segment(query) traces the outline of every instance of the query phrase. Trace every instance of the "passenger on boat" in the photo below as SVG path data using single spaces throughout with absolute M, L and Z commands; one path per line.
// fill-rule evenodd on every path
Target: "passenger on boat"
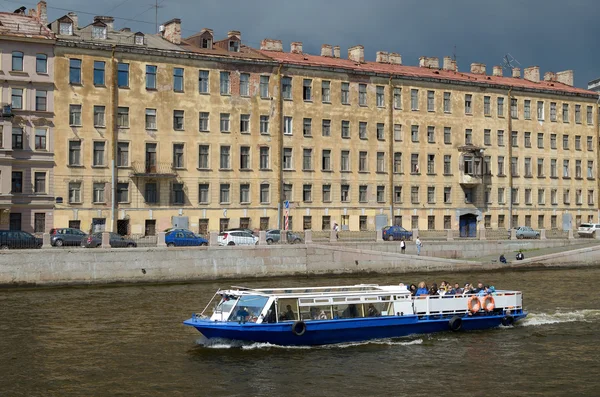
M 312 320 L 316 320 L 319 319 L 319 313 L 317 308 L 315 307 L 311 307 L 310 310 L 310 317 Z
M 471 284 L 466 282 L 463 291 L 463 295 L 473 294 L 471 293 L 473 293 Z
M 380 314 L 377 309 L 376 309 L 372 303 L 370 303 L 368 307 L 368 317 L 376 317 L 380 316 Z
M 423 281 L 419 283 L 418 288 L 416 291 L 416 296 L 421 296 L 428 295 L 428 291 L 429 291 L 425 282 Z
M 463 289 L 462 287 L 461 289 L 459 283 L 455 283 L 454 286 L 455 295 L 456 294 L 462 294 L 464 290 Z
M 250 315 L 250 314 L 246 307 L 242 307 L 236 312 L 236 316 L 237 316 L 239 322 L 243 323 L 247 322 L 248 318 Z
M 433 283 L 429 290 L 428 294 L 431 296 L 437 296 L 438 294 L 438 288 L 437 283 Z
M 356 306 L 357 305 L 351 304 L 342 312 L 342 318 L 354 318 L 358 317 L 358 312 Z
M 448 283 L 446 286 L 445 295 L 443 296 L 449 296 L 454 295 L 456 294 L 456 290 Z
M 472 292 L 476 294 L 477 294 L 482 290 L 484 289 L 484 286 L 480 281 L 477 286 L 477 288 L 475 288 Z
M 295 320 L 295 315 L 293 311 L 292 310 L 291 305 L 287 305 L 286 308 L 286 312 L 281 315 L 280 320 Z
M 326 320 L 328 318 L 326 312 L 323 310 L 321 310 L 318 317 L 319 320 Z
M 410 291 L 412 296 L 415 296 L 417 292 L 417 288 L 415 284 L 411 284 L 409 290 Z

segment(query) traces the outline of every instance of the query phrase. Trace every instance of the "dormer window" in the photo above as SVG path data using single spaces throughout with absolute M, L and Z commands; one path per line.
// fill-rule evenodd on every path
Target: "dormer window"
M 212 40 L 209 38 L 203 38 L 201 44 L 201 48 L 208 49 L 212 49 Z
M 136 33 L 134 36 L 134 43 L 137 45 L 144 45 L 144 35 L 140 33 Z
M 107 32 L 106 26 L 102 25 L 95 25 L 97 26 L 92 26 L 92 38 L 97 39 L 106 39 L 106 30 Z
M 239 52 L 240 48 L 240 44 L 239 41 L 235 40 L 230 40 L 229 43 L 229 51 L 232 52 Z
M 73 35 L 73 24 L 70 22 L 60 22 L 59 25 L 59 34 L 62 35 Z

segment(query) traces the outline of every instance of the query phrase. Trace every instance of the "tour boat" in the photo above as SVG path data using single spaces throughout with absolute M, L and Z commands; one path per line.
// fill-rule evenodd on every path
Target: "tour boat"
M 266 343 L 277 345 L 321 345 L 400 337 L 413 334 L 422 334 L 444 331 L 465 331 L 487 329 L 502 326 L 510 326 L 527 315 L 522 306 L 522 293 L 518 291 L 498 290 L 485 296 L 473 295 L 413 296 L 405 285 L 389 286 L 362 284 L 351 286 L 329 286 L 325 287 L 254 289 L 239 287 L 217 291 L 202 313 L 194 315 L 183 324 L 196 328 L 207 340 L 223 340 Z M 211 315 L 205 314 L 213 302 L 217 302 Z

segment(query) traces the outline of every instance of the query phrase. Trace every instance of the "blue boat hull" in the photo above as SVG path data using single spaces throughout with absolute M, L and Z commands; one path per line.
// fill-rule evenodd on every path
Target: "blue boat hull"
M 228 322 L 212 322 L 206 319 L 187 319 L 184 324 L 196 328 L 206 339 L 222 339 L 249 342 L 267 343 L 285 346 L 314 345 L 321 345 L 364 341 L 369 340 L 401 337 L 416 334 L 426 334 L 451 330 L 450 325 L 451 317 L 437 318 L 420 318 L 414 314 L 407 316 L 390 316 L 370 318 L 341 319 L 317 321 L 305 321 L 306 329 L 302 335 L 298 335 L 292 332 L 293 322 L 283 322 L 272 324 L 264 324 Z M 504 315 L 489 315 L 471 316 L 465 315 L 462 319 L 461 331 L 480 330 L 494 328 L 502 325 Z M 527 316 L 526 311 L 512 314 L 515 323 Z

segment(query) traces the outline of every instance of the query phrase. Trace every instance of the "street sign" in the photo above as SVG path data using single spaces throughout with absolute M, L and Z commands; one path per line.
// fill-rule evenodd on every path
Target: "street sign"
M 289 209 L 289 202 L 290 201 L 286 200 L 284 202 L 284 207 L 285 209 Z

